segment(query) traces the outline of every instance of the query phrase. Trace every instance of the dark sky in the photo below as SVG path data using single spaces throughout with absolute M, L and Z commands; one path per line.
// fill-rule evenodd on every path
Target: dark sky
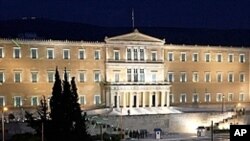
M 169 27 L 204 28 L 231 29 L 250 29 L 250 0 L 0 0 L 0 20 L 14 19 L 24 17 L 30 17 L 32 16 L 65 21 L 70 21 L 106 26 L 131 26 L 131 12 L 134 8 L 135 18 L 135 26 L 156 26 Z

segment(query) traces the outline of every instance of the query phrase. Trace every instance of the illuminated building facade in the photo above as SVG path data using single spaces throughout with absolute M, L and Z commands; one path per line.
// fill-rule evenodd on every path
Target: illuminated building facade
M 205 105 L 226 103 L 231 104 L 249 102 L 249 48 L 190 45 L 174 45 L 165 43 L 165 40 L 158 39 L 141 33 L 136 30 L 134 32 L 109 38 L 105 38 L 105 42 L 66 41 L 44 40 L 22 40 L 0 39 L 0 106 L 33 108 L 39 105 L 39 100 L 44 94 L 48 99 L 51 95 L 56 65 L 58 66 L 62 78 L 64 67 L 67 68 L 68 77 L 76 77 L 79 97 L 79 101 L 83 109 L 99 107 L 165 107 L 173 105 L 194 105 L 205 104 Z

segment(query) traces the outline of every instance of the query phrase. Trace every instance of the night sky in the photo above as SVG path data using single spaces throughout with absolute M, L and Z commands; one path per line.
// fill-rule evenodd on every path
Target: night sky
M 205 28 L 228 29 L 250 29 L 250 0 L 0 0 L 0 20 L 4 20 L 15 19 L 23 17 L 34 17 L 73 22 L 77 22 L 105 26 L 132 26 L 131 17 L 132 9 L 134 9 L 135 17 L 135 25 L 138 26 L 174 27 L 195 28 Z

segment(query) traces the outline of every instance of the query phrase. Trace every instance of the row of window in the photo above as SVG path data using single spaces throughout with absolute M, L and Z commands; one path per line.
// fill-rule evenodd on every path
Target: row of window
M 22 106 L 25 99 L 23 97 L 19 96 L 14 96 L 13 98 L 13 102 L 14 106 L 13 104 L 14 107 L 18 107 Z M 33 96 L 31 97 L 30 98 L 30 102 L 31 106 L 38 106 L 40 104 L 39 101 L 39 97 L 37 96 Z M 79 95 L 79 98 L 78 103 L 82 105 L 88 104 L 87 103 L 87 101 L 85 95 Z M 101 104 L 101 100 L 100 95 L 94 95 L 94 97 L 93 104 L 97 104 L 95 105 Z M 6 101 L 4 96 L 0 96 L 0 107 L 3 106 L 7 105 Z
M 30 81 L 33 83 L 37 83 L 39 80 L 39 72 L 37 71 L 31 71 L 30 76 Z M 22 81 L 22 71 L 14 71 L 14 82 L 17 83 L 21 83 Z M 82 83 L 85 82 L 86 82 L 86 71 L 79 71 L 78 74 L 78 79 L 77 77 L 78 82 Z M 51 83 L 53 83 L 55 79 L 55 71 L 47 71 L 47 81 Z M 101 73 L 98 69 L 97 71 L 94 71 L 94 82 L 100 82 L 101 80 Z M 2 71 L 0 71 L 0 83 L 4 83 L 5 81 L 5 73 Z M 70 73 L 69 71 L 67 72 L 68 80 L 70 80 Z
M 227 98 L 224 94 L 220 93 L 217 93 L 215 99 L 216 97 L 215 101 L 218 102 L 226 102 L 241 101 L 241 102 L 245 101 L 245 95 L 244 93 L 240 93 L 238 97 L 238 98 L 233 95 L 235 94 L 231 93 L 228 93 Z M 192 101 L 193 103 L 197 103 L 203 101 L 200 98 L 199 94 L 197 93 L 193 93 L 192 96 Z M 186 103 L 187 101 L 187 95 L 186 93 L 182 93 L 181 95 L 180 93 L 179 102 L 182 103 Z M 211 94 L 209 93 L 205 93 L 204 98 L 204 102 L 211 102 Z M 169 96 L 170 103 L 174 103 L 175 102 L 174 100 L 174 96 L 175 95 L 171 94 Z
M 13 50 L 13 58 L 18 59 L 22 57 L 21 48 L 22 47 L 14 47 Z M 33 59 L 38 59 L 39 57 L 38 48 L 30 48 L 30 58 Z M 47 55 L 47 59 L 54 59 L 55 57 L 55 53 L 54 48 L 47 48 L 46 53 Z M 78 59 L 84 60 L 85 59 L 86 59 L 85 49 L 79 49 L 78 52 Z M 70 49 L 63 49 L 62 55 L 63 53 L 63 59 L 70 59 L 71 55 L 70 57 Z M 94 53 L 94 59 L 96 60 L 100 60 L 101 57 L 100 50 L 95 50 Z M 3 47 L 0 47 L 0 58 L 4 58 L 5 56 L 4 50 Z
M 174 72 L 168 72 L 167 75 L 167 81 L 170 82 L 175 82 L 175 77 L 173 76 L 175 76 Z M 235 81 L 235 77 L 234 72 L 228 72 L 227 75 L 227 81 L 229 82 L 233 82 Z M 187 72 L 180 72 L 180 75 L 179 82 L 187 82 Z M 192 82 L 198 82 L 200 81 L 199 72 L 193 72 L 192 75 Z M 211 76 L 211 72 L 204 72 L 204 82 L 210 82 L 212 81 Z M 223 73 L 221 72 L 217 72 L 216 75 L 216 82 L 223 82 Z M 239 73 L 239 82 L 245 82 L 246 80 L 246 74 L 244 72 L 240 72 L 242 73 Z
M 188 60 L 187 57 L 187 53 L 185 52 L 181 52 L 180 57 L 180 61 L 182 62 L 186 62 Z M 234 62 L 235 60 L 235 55 L 233 53 L 229 53 L 227 57 L 227 61 L 230 63 Z M 223 62 L 224 58 L 223 60 L 223 54 L 221 53 L 217 53 L 215 58 L 216 62 Z M 198 62 L 200 60 L 199 55 L 199 53 L 193 53 L 192 56 L 192 61 L 194 62 Z M 167 55 L 167 60 L 171 62 L 174 61 L 174 53 L 172 52 L 168 52 Z M 210 62 L 212 61 L 212 57 L 210 53 L 205 53 L 204 60 L 206 62 Z M 245 54 L 244 53 L 240 53 L 242 54 L 239 54 L 239 61 L 240 63 L 244 63 L 246 60 Z

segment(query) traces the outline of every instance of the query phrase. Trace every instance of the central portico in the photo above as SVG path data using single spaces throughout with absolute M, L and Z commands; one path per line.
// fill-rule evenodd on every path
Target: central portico
M 153 107 L 168 107 L 169 105 L 170 84 L 164 80 L 164 56 L 163 47 L 166 40 L 162 40 L 140 33 L 137 29 L 134 32 L 110 38 L 107 37 L 105 40 L 106 54 L 106 82 L 104 82 L 106 107 L 125 108 Z

